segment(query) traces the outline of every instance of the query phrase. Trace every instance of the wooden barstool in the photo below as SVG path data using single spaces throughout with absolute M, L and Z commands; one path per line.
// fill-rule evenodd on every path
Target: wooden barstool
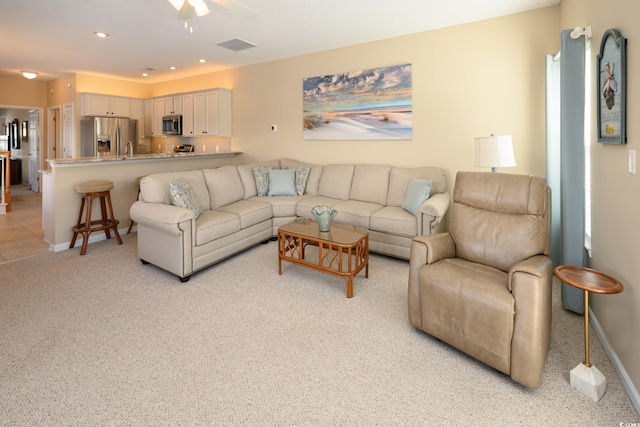
M 138 201 L 140 197 L 140 186 L 142 178 L 144 178 L 143 176 L 136 178 L 136 183 L 138 187 L 138 191 L 136 201 Z M 127 232 L 127 234 L 130 234 L 131 231 L 135 220 L 131 219 Z
M 77 225 L 72 228 L 74 234 L 70 244 L 70 249 L 74 247 L 78 234 L 82 234 L 83 240 L 80 254 L 85 255 L 89 238 L 89 236 L 92 232 L 104 230 L 107 240 L 111 238 L 110 230 L 113 229 L 115 235 L 120 245 L 122 244 L 122 240 L 118 232 L 117 226 L 120 222 L 114 218 L 110 194 L 110 190 L 114 188 L 113 182 L 105 180 L 97 180 L 81 183 L 76 186 L 76 191 L 82 195 L 81 205 L 78 217 Z M 101 208 L 102 219 L 92 220 L 91 217 L 93 200 L 99 197 Z M 86 215 L 83 223 L 83 212 L 86 203 Z

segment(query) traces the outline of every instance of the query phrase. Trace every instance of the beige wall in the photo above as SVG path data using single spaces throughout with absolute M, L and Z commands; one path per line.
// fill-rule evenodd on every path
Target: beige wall
M 507 172 L 545 175 L 544 80 L 544 55 L 558 50 L 559 8 L 552 7 L 527 13 L 297 57 L 182 80 L 154 86 L 155 95 L 217 86 L 233 89 L 233 149 L 245 152 L 243 161 L 262 160 L 286 156 L 310 162 L 323 163 L 339 162 L 382 163 L 404 166 L 431 165 L 445 167 L 450 189 L 457 171 L 474 169 L 474 137 L 494 134 L 512 134 L 518 166 Z M 302 82 L 304 78 L 398 64 L 412 63 L 413 95 L 413 139 L 400 141 L 304 141 L 302 129 Z M 270 132 L 270 124 L 278 124 L 278 132 Z
M 0 105 L 7 107 L 13 106 L 28 107 L 39 107 L 44 108 L 47 102 L 46 95 L 46 89 L 47 83 L 38 79 L 32 80 L 28 80 L 21 76 L 12 76 L 0 75 Z
M 640 86 L 637 81 L 637 71 L 640 67 L 640 27 L 636 24 L 640 6 L 636 0 L 561 0 L 561 29 L 569 29 L 578 26 L 592 25 L 593 35 L 591 42 L 591 69 L 596 70 L 596 59 L 604 31 L 610 28 L 619 30 L 622 36 L 628 39 L 627 54 L 628 85 L 627 90 L 627 144 L 617 146 L 598 144 L 596 136 L 596 82 L 592 82 L 591 128 L 592 206 L 592 266 L 619 279 L 625 286 L 623 293 L 618 295 L 593 295 L 591 307 L 607 338 L 637 391 L 640 387 L 640 289 L 640 220 L 640 176 L 627 173 L 627 157 L 629 149 L 640 151 L 640 122 L 635 103 L 640 97 Z

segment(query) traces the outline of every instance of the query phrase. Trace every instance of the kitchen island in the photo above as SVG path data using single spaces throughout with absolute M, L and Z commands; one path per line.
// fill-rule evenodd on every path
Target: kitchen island
M 71 230 L 76 223 L 82 197 L 75 190 L 77 184 L 93 180 L 109 180 L 115 183 L 111 195 L 115 218 L 120 221 L 118 228 L 121 234 L 125 234 L 130 222 L 129 209 L 136 200 L 138 191 L 136 181 L 138 177 L 161 172 L 171 172 L 213 168 L 228 165 L 235 165 L 240 152 L 214 153 L 198 152 L 200 153 L 157 153 L 126 156 L 104 156 L 81 158 L 51 159 L 47 160 L 51 168 L 42 172 L 42 207 L 44 239 L 50 246 L 50 250 L 56 252 L 68 249 L 73 234 Z M 89 242 L 106 239 L 104 233 L 92 233 Z M 99 208 L 93 211 L 99 214 Z

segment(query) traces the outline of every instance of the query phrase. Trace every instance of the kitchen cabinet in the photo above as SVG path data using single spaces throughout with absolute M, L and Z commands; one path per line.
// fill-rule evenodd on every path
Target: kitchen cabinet
M 183 137 L 194 137 L 194 111 L 193 94 L 186 94 L 182 96 L 182 133 Z
M 175 95 L 177 96 L 164 97 L 164 115 L 178 115 L 183 114 L 183 100 L 181 95 Z
M 226 137 L 231 136 L 231 91 L 224 89 L 216 89 L 202 92 L 193 93 L 194 136 L 207 136 L 212 137 L 221 136 Z
M 156 137 L 163 135 L 162 130 L 162 118 L 165 114 L 164 113 L 164 98 L 156 98 L 153 103 L 154 107 L 153 116 L 153 130 L 151 136 Z
M 154 107 L 154 99 L 148 99 L 144 101 L 145 108 L 144 109 L 144 136 L 148 137 L 152 136 L 153 129 Z
M 164 98 L 154 98 L 145 100 L 145 136 L 150 137 L 157 137 L 162 136 L 162 118 L 164 115 Z
M 145 129 L 146 122 L 145 118 L 144 109 L 144 101 L 139 99 L 131 99 L 131 119 L 137 120 L 137 132 L 138 138 L 142 138 L 146 136 Z
M 131 100 L 130 98 L 88 93 L 83 93 L 81 96 L 81 116 L 100 116 L 127 117 L 131 117 Z

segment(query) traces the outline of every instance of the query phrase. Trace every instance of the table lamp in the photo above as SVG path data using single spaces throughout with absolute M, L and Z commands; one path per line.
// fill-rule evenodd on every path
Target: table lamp
M 497 172 L 498 167 L 511 167 L 516 166 L 513 149 L 511 135 L 499 136 L 492 135 L 489 137 L 475 137 L 475 167 L 491 167 L 492 172 Z

